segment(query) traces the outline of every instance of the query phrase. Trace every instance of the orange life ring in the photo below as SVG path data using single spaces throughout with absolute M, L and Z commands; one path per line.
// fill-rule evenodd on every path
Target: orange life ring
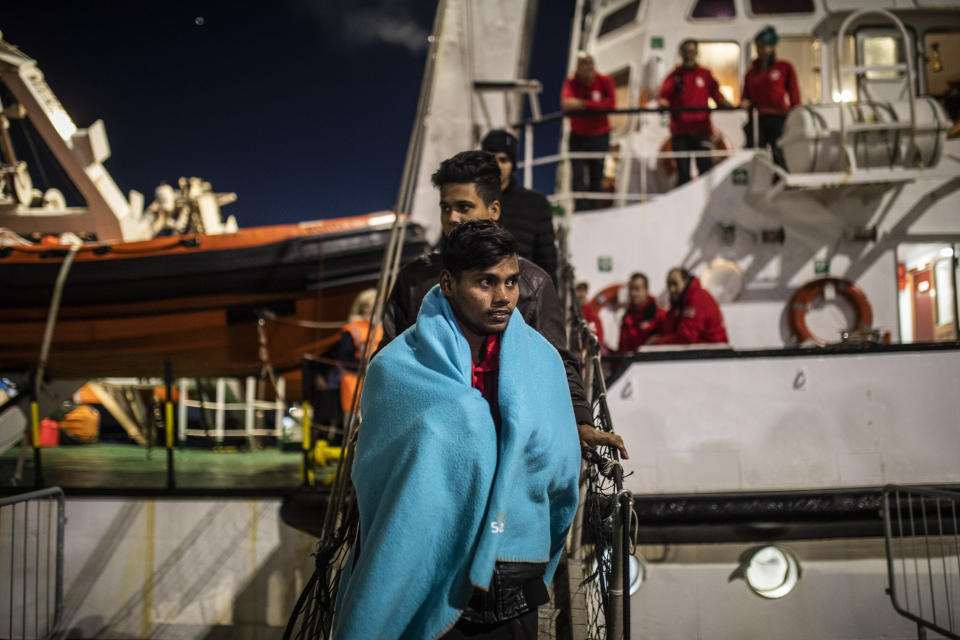
M 837 294 L 843 296 L 853 307 L 856 315 L 853 329 L 871 329 L 873 319 L 872 308 L 864 292 L 852 282 L 844 279 L 832 277 L 824 277 L 807 283 L 795 291 L 789 303 L 789 311 L 788 316 L 791 329 L 800 344 L 809 341 L 820 347 L 826 345 L 827 341 L 811 332 L 806 322 L 806 314 L 812 302 L 823 295 L 825 286 L 831 284 L 835 287 Z
M 721 151 L 731 151 L 733 148 L 728 138 L 719 130 L 711 126 L 711 131 L 710 142 L 713 149 Z M 667 158 L 661 158 L 658 163 L 659 169 L 669 176 L 673 176 L 677 170 L 677 163 L 675 158 L 669 157 Z M 668 137 L 660 147 L 660 153 L 668 153 L 672 151 L 671 137 Z M 714 157 L 714 166 L 725 160 L 727 156 Z
M 608 306 L 615 311 L 618 307 L 619 303 L 619 291 L 623 284 L 617 283 L 606 287 L 590 299 L 587 304 L 595 311 L 599 312 L 603 307 Z

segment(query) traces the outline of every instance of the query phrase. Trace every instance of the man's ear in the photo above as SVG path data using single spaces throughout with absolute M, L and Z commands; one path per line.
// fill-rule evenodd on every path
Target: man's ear
M 441 289 L 441 291 L 445 297 L 451 297 L 453 290 L 453 276 L 451 272 L 445 269 L 441 273 L 439 282 Z
M 500 201 L 496 200 L 491 203 L 491 205 L 487 208 L 491 215 L 491 219 L 495 221 L 499 220 L 501 213 L 501 206 Z

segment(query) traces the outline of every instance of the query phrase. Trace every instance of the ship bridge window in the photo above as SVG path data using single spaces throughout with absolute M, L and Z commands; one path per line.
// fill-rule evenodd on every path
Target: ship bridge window
M 811 13 L 814 11 L 813 0 L 750 0 L 751 14 L 758 15 L 791 14 Z
M 690 16 L 696 19 L 718 19 L 733 18 L 736 14 L 733 0 L 698 0 Z
M 633 0 L 614 10 L 605 16 L 602 21 L 598 33 L 598 38 L 604 36 L 633 22 L 637 17 L 642 0 Z
M 699 64 L 711 71 L 718 83 L 720 91 L 727 100 L 733 104 L 739 103 L 740 97 L 740 45 L 735 42 L 708 42 L 700 41 L 698 45 Z M 715 106 L 711 98 L 710 106 Z

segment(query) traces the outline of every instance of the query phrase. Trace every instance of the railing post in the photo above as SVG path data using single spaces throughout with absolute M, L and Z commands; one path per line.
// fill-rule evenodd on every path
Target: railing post
M 167 489 L 175 489 L 175 476 L 173 446 L 174 446 L 174 416 L 172 394 L 173 382 L 171 361 L 167 358 L 164 363 L 164 373 L 165 395 L 164 401 L 165 441 L 167 468 Z
M 44 485 L 44 480 L 42 466 L 42 457 L 40 449 L 40 440 L 39 401 L 39 379 L 34 375 L 31 389 L 30 410 L 30 424 L 34 454 L 34 486 L 41 489 Z
M 533 189 L 533 170 L 534 148 L 534 140 L 533 123 L 529 121 L 525 124 L 524 131 L 524 187 L 527 189 Z
M 255 412 L 254 405 L 256 395 L 256 379 L 252 376 L 247 376 L 245 380 L 244 411 L 244 419 L 245 433 L 251 450 L 253 443 L 254 415 Z
M 224 402 L 225 402 L 225 378 L 217 378 L 216 387 L 215 422 L 215 441 L 217 445 L 222 445 L 224 438 L 225 416 Z
M 186 439 L 187 409 L 187 378 L 179 378 L 179 385 L 178 414 L 178 439 L 182 444 Z

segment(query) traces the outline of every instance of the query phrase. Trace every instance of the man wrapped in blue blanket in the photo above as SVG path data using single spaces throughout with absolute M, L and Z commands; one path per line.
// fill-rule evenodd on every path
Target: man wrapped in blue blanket
M 360 534 L 342 575 L 334 624 L 334 637 L 341 640 L 385 638 L 435 639 L 439 638 L 537 638 L 537 607 L 548 600 L 547 592 L 578 503 L 579 445 L 564 367 L 556 350 L 539 333 L 527 326 L 516 308 L 519 273 L 515 239 L 493 221 L 481 220 L 457 225 L 445 240 L 441 280 L 424 298 L 416 324 L 384 348 L 369 366 L 361 401 L 362 421 L 352 473 L 360 514 Z M 442 201 L 482 203 L 472 183 L 460 189 L 441 189 Z

